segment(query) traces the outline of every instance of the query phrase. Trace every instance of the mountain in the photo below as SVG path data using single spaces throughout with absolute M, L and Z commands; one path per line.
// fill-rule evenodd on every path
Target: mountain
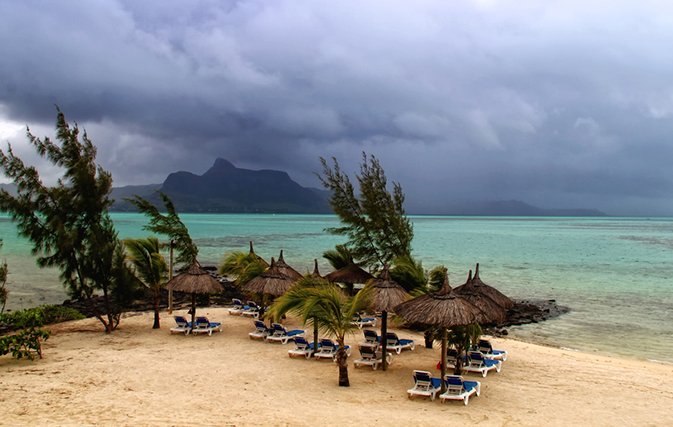
M 159 190 L 170 197 L 179 212 L 244 213 L 332 213 L 324 191 L 306 188 L 293 181 L 286 172 L 271 170 L 260 170 L 256 171 L 238 168 L 225 159 L 218 158 L 210 169 L 202 175 L 198 175 L 183 171 L 172 173 L 167 177 Z M 163 206 L 159 197 L 149 186 L 137 186 L 131 190 L 127 187 L 118 189 L 116 194 L 137 194 L 157 206 Z M 112 210 L 134 210 L 128 202 L 115 203 Z
M 448 210 L 444 215 L 480 216 L 558 216 L 579 217 L 583 216 L 592 217 L 604 217 L 608 216 L 607 214 L 595 209 L 546 209 L 533 206 L 517 200 L 480 202 L 466 203 L 460 206 Z

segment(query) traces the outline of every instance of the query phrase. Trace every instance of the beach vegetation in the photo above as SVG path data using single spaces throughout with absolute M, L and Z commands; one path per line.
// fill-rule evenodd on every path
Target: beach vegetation
M 50 331 L 38 328 L 31 328 L 22 330 L 15 334 L 0 337 L 0 356 L 10 354 L 17 359 L 26 358 L 33 361 L 36 357 L 42 358 L 42 342 L 48 339 L 52 335 Z
M 160 252 L 160 247 L 158 238 L 152 236 L 142 239 L 125 239 L 124 243 L 129 253 L 127 257 L 132 266 L 132 270 L 137 280 L 145 286 L 151 292 L 152 296 L 154 311 L 154 320 L 153 329 L 160 329 L 160 292 L 168 277 L 168 266 L 163 256 Z
M 311 323 L 317 324 L 320 332 L 334 338 L 339 346 L 336 357 L 338 368 L 338 386 L 350 386 L 347 360 L 348 356 L 345 349 L 345 339 L 347 335 L 352 335 L 360 329 L 352 321 L 358 312 L 363 311 L 371 304 L 372 292 L 371 287 L 367 286 L 353 296 L 346 296 L 340 288 L 322 279 L 316 278 L 305 278 L 313 283 L 304 282 L 303 286 L 294 286 L 272 304 L 266 316 L 278 318 L 287 313 L 298 316 L 304 325 Z
M 161 249 L 170 249 L 172 247 L 176 253 L 176 263 L 181 264 L 186 268 L 190 266 L 195 258 L 198 254 L 198 247 L 193 241 L 187 228 L 180 218 L 171 199 L 164 193 L 157 191 L 164 203 L 166 214 L 162 214 L 157 207 L 141 197 L 136 195 L 129 199 L 123 199 L 133 204 L 143 213 L 149 218 L 149 225 L 143 226 L 143 230 L 150 231 L 157 234 L 167 236 L 170 241 L 161 245 Z
M 58 305 L 44 305 L 37 307 L 14 311 L 2 314 L 1 320 L 12 327 L 17 329 L 21 329 L 35 327 L 40 327 L 44 325 L 64 322 L 74 320 L 84 319 L 86 317 L 75 309 Z
M 482 334 L 481 326 L 477 323 L 468 325 L 451 327 L 447 332 L 447 340 L 448 344 L 455 347 L 458 355 L 454 372 L 455 375 L 462 375 L 463 359 L 462 355 L 466 353 L 472 346 L 476 347 Z
M 5 260 L 0 264 L 0 315 L 1 316 L 4 312 L 9 293 L 6 287 L 6 283 L 8 275 L 8 266 Z M 2 239 L 0 239 L 0 249 L 2 246 Z
M 336 245 L 334 249 L 325 251 L 322 256 L 326 260 L 327 260 L 332 267 L 336 270 L 346 267 L 350 262 L 354 263 L 353 255 L 349 248 L 345 245 L 340 244 Z
M 57 107 L 56 142 L 47 137 L 43 139 L 37 138 L 27 128 L 27 138 L 38 154 L 54 166 L 63 169 L 63 175 L 52 188 L 44 185 L 35 166 L 25 166 L 21 159 L 15 156 L 10 144 L 6 152 L 0 150 L 0 165 L 5 175 L 16 184 L 18 193 L 16 197 L 4 190 L 0 190 L 0 210 L 9 213 L 12 220 L 16 222 L 19 234 L 33 242 L 32 252 L 38 255 L 37 262 L 40 267 L 57 267 L 68 294 L 72 299 L 85 299 L 89 303 L 92 313 L 104 326 L 107 333 L 113 331 L 118 324 L 120 316 L 113 303 L 112 289 L 125 285 L 116 281 L 113 260 L 115 251 L 121 245 L 108 212 L 112 202 L 109 197 L 112 183 L 112 175 L 95 162 L 97 150 L 84 130 L 82 136 L 76 123 L 72 128 L 66 121 L 64 115 Z M 94 301 L 95 291 L 101 291 L 103 295 L 103 310 L 99 311 Z
M 323 169 L 322 174 L 316 174 L 325 188 L 331 191 L 329 202 L 332 209 L 341 221 L 341 226 L 325 229 L 332 234 L 345 236 L 349 239 L 345 244 L 360 264 L 373 270 L 379 269 L 396 257 L 411 254 L 411 244 L 413 237 L 413 226 L 405 213 L 403 205 L 405 196 L 399 183 L 393 182 L 392 194 L 388 191 L 385 172 L 376 158 L 363 152 L 363 158 L 360 167 L 360 174 L 355 174 L 359 187 L 359 194 L 355 195 L 355 188 L 348 175 L 342 171 L 336 158 L 332 158 L 334 164 L 330 166 L 324 158 L 320 158 Z
M 219 274 L 234 277 L 234 282 L 239 288 L 243 286 L 253 279 L 266 271 L 267 267 L 264 261 L 259 258 L 256 254 L 239 251 L 231 251 L 226 253 L 219 268 Z

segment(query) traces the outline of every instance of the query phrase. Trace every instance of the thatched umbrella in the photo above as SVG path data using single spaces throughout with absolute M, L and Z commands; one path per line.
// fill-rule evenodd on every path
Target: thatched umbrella
M 192 293 L 192 321 L 191 325 L 194 326 L 196 317 L 196 294 L 201 293 L 222 292 L 223 288 L 209 273 L 202 269 L 195 256 L 192 265 L 185 271 L 167 282 L 165 288 L 169 290 Z
M 278 271 L 293 280 L 293 282 L 300 279 L 304 276 L 286 263 L 283 258 L 283 250 L 281 250 L 279 258 L 276 262 L 276 267 Z
M 441 370 L 441 382 L 442 394 L 445 390 L 445 384 L 443 380 L 446 374 L 447 336 L 447 328 L 478 323 L 487 319 L 486 315 L 478 308 L 452 291 L 447 281 L 441 290 L 414 298 L 399 305 L 394 308 L 395 313 L 409 322 L 439 327 L 442 329 Z
M 472 285 L 472 271 L 470 270 L 466 283 L 454 289 L 453 292 L 454 292 L 480 309 L 494 322 L 499 322 L 504 321 L 507 315 L 506 309 L 504 308 L 485 293 L 480 291 L 480 288 Z
M 386 358 L 387 350 L 387 313 L 394 311 L 394 307 L 408 299 L 410 295 L 399 284 L 392 279 L 389 272 L 389 266 L 387 263 L 378 278 L 372 280 L 371 284 L 373 291 L 371 309 L 375 311 L 382 311 L 381 320 L 382 320 L 381 329 L 381 342 L 383 358 L 382 368 L 385 372 L 387 369 L 387 362 Z
M 264 264 L 267 268 L 270 266 L 268 262 L 265 261 L 262 257 L 258 255 L 254 252 L 253 245 L 252 241 L 250 241 L 250 249 L 249 253 L 254 256 Z
M 323 278 L 320 274 L 318 267 L 318 263 L 317 259 L 314 259 L 314 270 L 312 274 L 310 275 L 314 278 L 322 279 Z
M 479 278 L 479 265 L 477 262 L 474 277 L 463 285 L 454 290 L 458 292 L 466 292 L 468 289 L 473 290 L 483 295 L 487 296 L 494 301 L 504 309 L 506 310 L 514 307 L 514 302 L 508 297 L 493 287 L 486 284 Z
M 325 279 L 334 283 L 342 283 L 350 285 L 359 284 L 364 284 L 375 277 L 371 275 L 371 274 L 359 267 L 354 262 L 350 261 L 347 265 L 326 275 Z

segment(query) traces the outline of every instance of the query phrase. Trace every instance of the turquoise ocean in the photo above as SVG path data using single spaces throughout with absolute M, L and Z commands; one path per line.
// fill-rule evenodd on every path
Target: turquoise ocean
M 426 270 L 438 265 L 447 266 L 452 287 L 464 283 L 469 272 L 479 262 L 481 279 L 514 299 L 552 299 L 571 309 L 570 313 L 546 322 L 509 328 L 510 335 L 520 339 L 584 351 L 673 363 L 673 218 L 571 218 L 411 216 L 414 227 L 413 255 L 422 261 Z M 232 250 L 248 251 L 248 241 L 253 241 L 256 252 L 269 261 L 283 250 L 285 260 L 302 273 L 313 271 L 313 260 L 317 257 L 322 275 L 332 270 L 320 257 L 323 252 L 344 241 L 343 237 L 330 235 L 324 229 L 338 224 L 337 217 L 328 215 L 195 214 L 181 214 L 182 218 L 200 249 L 199 260 L 205 265 L 218 265 L 225 253 Z M 8 288 L 10 292 L 9 308 L 17 309 L 50 303 L 61 303 L 66 297 L 55 269 L 38 269 L 30 252 L 30 243 L 18 237 L 15 226 L 4 214 L 0 219 L 0 237 L 4 240 L 0 255 L 9 265 Z M 111 215 L 121 237 L 145 237 L 150 234 L 141 228 L 148 222 L 142 214 L 116 213 Z

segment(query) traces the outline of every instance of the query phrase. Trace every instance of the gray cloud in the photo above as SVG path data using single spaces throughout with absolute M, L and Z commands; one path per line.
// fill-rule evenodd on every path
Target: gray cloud
M 519 199 L 545 207 L 578 207 L 603 209 L 612 214 L 673 215 L 672 173 L 668 167 L 673 129 L 673 57 L 667 54 L 673 35 L 666 17 L 672 14 L 673 6 L 651 0 L 632 5 L 601 1 L 504 2 L 493 0 L 444 2 L 358 1 L 327 3 L 308 1 L 108 1 L 55 3 L 48 1 L 0 2 L 0 121 L 27 124 L 50 135 L 57 103 L 70 121 L 75 119 L 99 147 L 99 161 L 112 172 L 117 185 L 161 182 L 170 171 L 184 170 L 202 173 L 220 156 L 241 167 L 282 169 L 303 185 L 317 186 L 318 156 L 336 156 L 344 167 L 355 171 L 363 149 L 379 157 L 391 180 L 402 182 L 411 208 L 442 206 L 457 200 Z M 31 159 L 22 133 L 7 137 L 19 152 Z

